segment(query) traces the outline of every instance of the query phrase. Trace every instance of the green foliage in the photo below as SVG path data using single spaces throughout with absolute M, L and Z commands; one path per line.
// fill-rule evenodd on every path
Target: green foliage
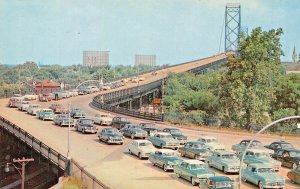
M 284 121 L 275 125 L 270 129 L 273 131 L 275 131 L 283 133 L 293 133 L 296 131 L 297 127 L 297 120 L 287 120 L 285 121 Z M 273 120 L 277 120 L 282 118 L 295 115 L 295 109 L 289 108 L 282 108 L 284 109 L 279 109 L 273 112 L 272 117 Z

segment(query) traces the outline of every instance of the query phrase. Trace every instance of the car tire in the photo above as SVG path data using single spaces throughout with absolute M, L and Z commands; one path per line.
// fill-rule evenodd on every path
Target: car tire
M 151 162 L 152 166 L 156 166 L 157 165 L 153 162 Z
M 259 181 L 258 184 L 259 189 L 264 189 L 264 188 L 261 181 Z
M 163 148 L 163 144 L 161 142 L 160 147 L 162 150 Z
M 175 173 L 178 179 L 179 178 L 181 177 L 179 173 Z
M 131 135 L 131 139 L 134 139 L 134 135 L 132 133 Z
M 133 155 L 133 154 L 129 148 L 129 154 L 132 155 Z
M 123 142 L 121 142 L 120 145 L 123 145 Z
M 292 169 L 296 169 L 297 166 L 296 163 L 293 163 L 292 165 Z
M 102 126 L 102 122 L 98 122 L 100 123 L 98 124 Z
M 194 181 L 196 180 L 192 177 L 191 178 L 191 184 L 194 186 L 198 185 L 196 184 L 198 183 Z
M 163 169 L 166 173 L 168 171 L 167 167 L 164 163 L 163 168 Z
M 139 159 L 143 160 L 142 159 L 142 156 L 140 152 L 138 154 Z
M 211 168 L 213 167 L 211 166 L 209 161 L 207 161 L 208 167 Z
M 181 153 L 181 157 L 185 157 L 185 154 L 183 153 Z
M 85 134 L 85 130 L 83 128 L 82 130 L 82 134 Z
M 247 182 L 246 178 L 242 177 L 241 179 L 243 182 Z
M 222 171 L 226 174 L 227 174 L 227 172 L 225 168 L 226 167 L 222 167 Z
M 60 125 L 61 128 L 62 126 L 62 122 L 61 121 L 59 125 Z

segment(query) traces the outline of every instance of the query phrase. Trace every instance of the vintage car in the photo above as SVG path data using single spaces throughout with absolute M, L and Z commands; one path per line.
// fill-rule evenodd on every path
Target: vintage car
M 187 136 L 183 135 L 181 131 L 179 130 L 181 129 L 173 128 L 167 128 L 163 129 L 163 132 L 170 133 L 173 137 L 174 139 L 178 140 L 180 144 L 185 144 L 187 141 Z
M 139 124 L 142 128 L 144 130 L 147 132 L 148 136 L 152 136 L 156 133 L 161 131 L 157 128 L 156 128 L 154 123 L 150 123 L 144 122 Z
M 110 90 L 111 88 L 108 84 L 104 84 L 106 85 L 103 85 L 101 89 L 104 90 Z
M 171 134 L 163 132 L 159 132 L 152 136 L 148 137 L 148 140 L 152 142 L 154 146 L 156 146 L 162 148 L 170 148 L 175 149 L 177 150 L 179 146 L 180 145 L 178 141 L 173 138 Z
M 128 150 L 129 154 L 138 156 L 140 159 L 147 158 L 148 158 L 150 154 L 155 152 L 156 149 L 155 148 L 152 143 L 147 140 L 134 140 L 136 141 L 132 141 L 128 146 Z
M 175 165 L 179 164 L 182 160 L 177 152 L 170 149 L 161 149 L 157 150 L 153 153 L 150 154 L 149 159 L 153 166 L 157 166 L 160 167 L 166 172 L 170 170 L 173 170 Z
M 262 149 L 248 149 L 246 153 L 243 162 L 248 165 L 248 164 L 257 163 L 269 164 L 274 170 L 278 171 L 281 166 L 281 162 L 276 160 L 272 159 L 269 154 Z M 238 156 L 241 160 L 243 154 L 239 154 Z
M 63 113 L 67 112 L 67 110 L 62 104 L 56 103 L 54 103 L 50 105 L 49 109 L 52 109 L 54 113 Z
M 234 152 L 224 151 L 226 150 L 222 150 L 218 151 L 214 151 L 212 155 L 206 158 L 206 161 L 209 167 L 213 167 L 220 170 L 226 174 L 227 173 L 238 173 L 240 169 L 240 161 Z
M 27 113 L 31 115 L 36 115 L 38 111 L 42 110 L 41 109 L 41 106 L 38 104 L 30 104 L 27 110 Z
M 284 188 L 285 186 L 285 179 L 277 175 L 275 171 L 270 165 L 266 164 L 258 163 L 253 163 L 255 164 L 250 164 L 246 167 L 248 168 L 243 168 L 241 171 L 241 179 L 245 182 L 247 181 L 256 185 L 261 189 L 268 188 Z
M 108 144 L 123 144 L 124 137 L 123 137 L 122 133 L 118 132 L 120 131 L 115 128 L 110 127 L 106 128 L 103 128 L 99 133 L 98 131 L 98 136 L 99 140 L 104 142 Z
M 236 144 L 232 146 L 232 150 L 236 152 L 238 154 L 243 153 L 246 148 L 248 144 L 249 144 L 251 140 L 243 140 L 238 144 Z M 270 155 L 274 153 L 274 151 L 270 149 L 264 147 L 262 143 L 260 141 L 254 140 L 249 148 L 250 149 L 254 148 L 256 149 L 260 149 L 264 150 L 270 154 Z
M 16 106 L 18 106 L 18 110 L 23 111 L 27 111 L 28 107 L 29 107 L 30 101 L 23 101 Z
M 86 112 L 85 112 L 82 110 L 78 108 L 72 108 L 70 112 L 71 117 L 76 118 L 82 118 L 86 117 Z
M 209 170 L 207 166 L 202 161 L 196 160 L 183 160 L 182 162 L 175 166 L 174 167 L 174 171 L 178 178 L 182 178 L 187 180 L 191 182 L 194 186 L 200 183 L 201 181 L 213 176 L 215 176 L 215 173 Z
M 119 129 L 123 128 L 126 124 L 130 124 L 131 123 L 127 117 L 119 116 L 117 116 L 113 118 L 112 121 L 112 126 L 118 129 Z
M 292 169 L 292 170 L 288 172 L 287 176 L 293 183 L 297 183 L 300 184 L 300 165 L 299 165 L 294 169 Z
M 200 182 L 199 187 L 201 189 L 232 189 L 236 188 L 233 179 L 232 181 L 229 177 L 223 176 L 214 176 L 207 178 L 207 179 Z
M 90 86 L 86 87 L 86 92 L 87 94 L 94 93 L 99 91 L 99 88 L 95 86 Z
M 32 94 L 28 94 L 24 95 L 24 100 L 28 101 L 37 100 L 38 99 L 38 95 Z
M 96 134 L 97 132 L 97 127 L 93 124 L 93 120 L 88 118 L 79 118 L 76 123 L 75 126 L 76 131 L 82 132 L 83 134 L 88 133 L 92 133 Z
M 12 97 L 9 99 L 8 106 L 8 107 L 12 108 L 16 108 L 18 105 L 19 104 L 23 101 L 23 97 Z
M 215 137 L 209 136 L 204 136 L 202 137 L 201 137 L 197 140 L 199 141 L 206 146 L 207 146 L 208 149 L 212 151 L 219 150 L 225 150 L 225 145 L 219 143 L 217 139 Z
M 210 150 L 203 144 L 199 141 L 189 141 L 183 146 L 178 148 L 178 152 L 180 153 L 182 157 L 187 157 L 200 160 L 202 161 L 206 159 L 210 154 Z
M 112 124 L 112 117 L 109 116 L 104 114 L 96 114 L 93 118 L 95 124 L 103 125 L 107 125 L 107 126 Z
M 68 92 L 70 93 L 72 97 L 78 96 L 79 94 L 78 95 L 79 90 L 77 89 L 73 89 Z
M 39 119 L 46 120 L 53 120 L 54 116 L 54 113 L 52 109 L 43 109 L 37 112 L 37 116 Z
M 73 118 L 70 117 L 69 119 L 69 114 L 58 114 L 60 115 L 56 115 L 53 119 L 53 121 L 56 125 L 63 126 L 67 126 L 71 125 L 69 126 L 74 127 L 75 123 Z
M 124 136 L 131 137 L 131 139 L 138 138 L 140 138 L 145 139 L 147 136 L 147 132 L 143 130 L 142 130 L 141 126 L 137 125 L 130 124 L 126 124 L 122 129 L 119 130 L 123 133 Z
M 39 97 L 39 101 L 44 102 L 52 101 L 53 99 L 53 97 L 49 94 L 40 94 Z
M 269 145 L 266 145 L 265 147 L 274 151 L 275 152 L 280 149 L 293 149 L 294 147 L 293 145 L 287 142 L 283 141 L 277 141 L 279 142 L 274 142 Z
M 281 162 L 282 164 L 282 166 L 289 167 L 295 169 L 299 164 L 300 166 L 300 150 L 294 149 L 280 149 L 275 154 L 274 153 L 272 157 L 277 160 Z

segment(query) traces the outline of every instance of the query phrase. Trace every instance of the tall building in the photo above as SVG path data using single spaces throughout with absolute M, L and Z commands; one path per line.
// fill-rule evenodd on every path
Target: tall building
M 156 55 L 135 55 L 135 66 L 141 65 L 156 66 Z
M 83 65 L 92 67 L 97 66 L 108 66 L 109 64 L 109 51 L 83 51 Z

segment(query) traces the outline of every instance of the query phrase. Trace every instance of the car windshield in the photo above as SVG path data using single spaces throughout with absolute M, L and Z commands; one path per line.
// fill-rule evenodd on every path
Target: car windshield
M 223 156 L 222 154 L 222 159 L 235 159 L 238 157 L 234 154 L 224 154 Z
M 232 187 L 233 186 L 233 182 L 229 181 L 223 181 L 221 182 L 215 182 L 215 188 L 221 189 L 227 187 Z
M 173 129 L 169 131 L 171 132 L 169 133 L 176 134 L 181 134 L 181 131 L 177 129 Z
M 300 156 L 300 151 L 296 152 L 298 151 L 292 151 L 288 154 L 290 154 L 290 157 L 295 157 Z
M 165 152 L 164 151 L 163 156 L 174 157 L 172 156 L 177 156 L 179 155 L 175 152 Z
M 130 121 L 126 118 L 121 118 L 120 120 L 123 122 L 128 122 Z
M 82 124 L 91 124 L 92 122 L 92 120 L 88 119 L 84 119 L 83 121 L 82 119 Z
M 172 135 L 160 135 L 160 138 L 173 138 Z
M 272 168 L 259 168 L 257 172 L 260 173 L 275 173 L 275 170 Z
M 140 130 L 142 130 L 142 127 L 140 126 L 132 126 L 129 128 Z
M 255 153 L 255 157 L 256 157 L 260 158 L 269 157 L 269 154 L 268 153 L 264 153 L 260 152 L 262 153 Z
M 193 148 L 197 149 L 201 149 L 205 148 L 205 146 L 200 144 L 197 144 L 193 145 Z
M 261 142 L 257 141 L 253 141 L 251 145 L 251 147 L 258 147 L 263 146 Z M 250 143 L 245 144 L 247 145 Z
M 207 167 L 203 164 L 190 164 L 190 169 L 193 170 L 205 169 Z
M 143 125 L 143 127 L 150 128 L 154 128 L 155 126 L 156 125 L 149 123 L 147 123 Z
M 152 144 L 153 143 L 143 142 L 138 145 L 140 146 L 151 146 Z
M 108 129 L 110 130 L 106 130 L 106 133 L 112 133 L 110 134 L 115 133 L 116 133 L 116 131 L 112 129 Z
M 292 144 L 287 143 L 283 143 L 282 145 L 281 143 L 282 148 L 294 148 Z
M 44 110 L 44 112 L 45 112 L 49 113 L 53 111 L 51 110 Z

